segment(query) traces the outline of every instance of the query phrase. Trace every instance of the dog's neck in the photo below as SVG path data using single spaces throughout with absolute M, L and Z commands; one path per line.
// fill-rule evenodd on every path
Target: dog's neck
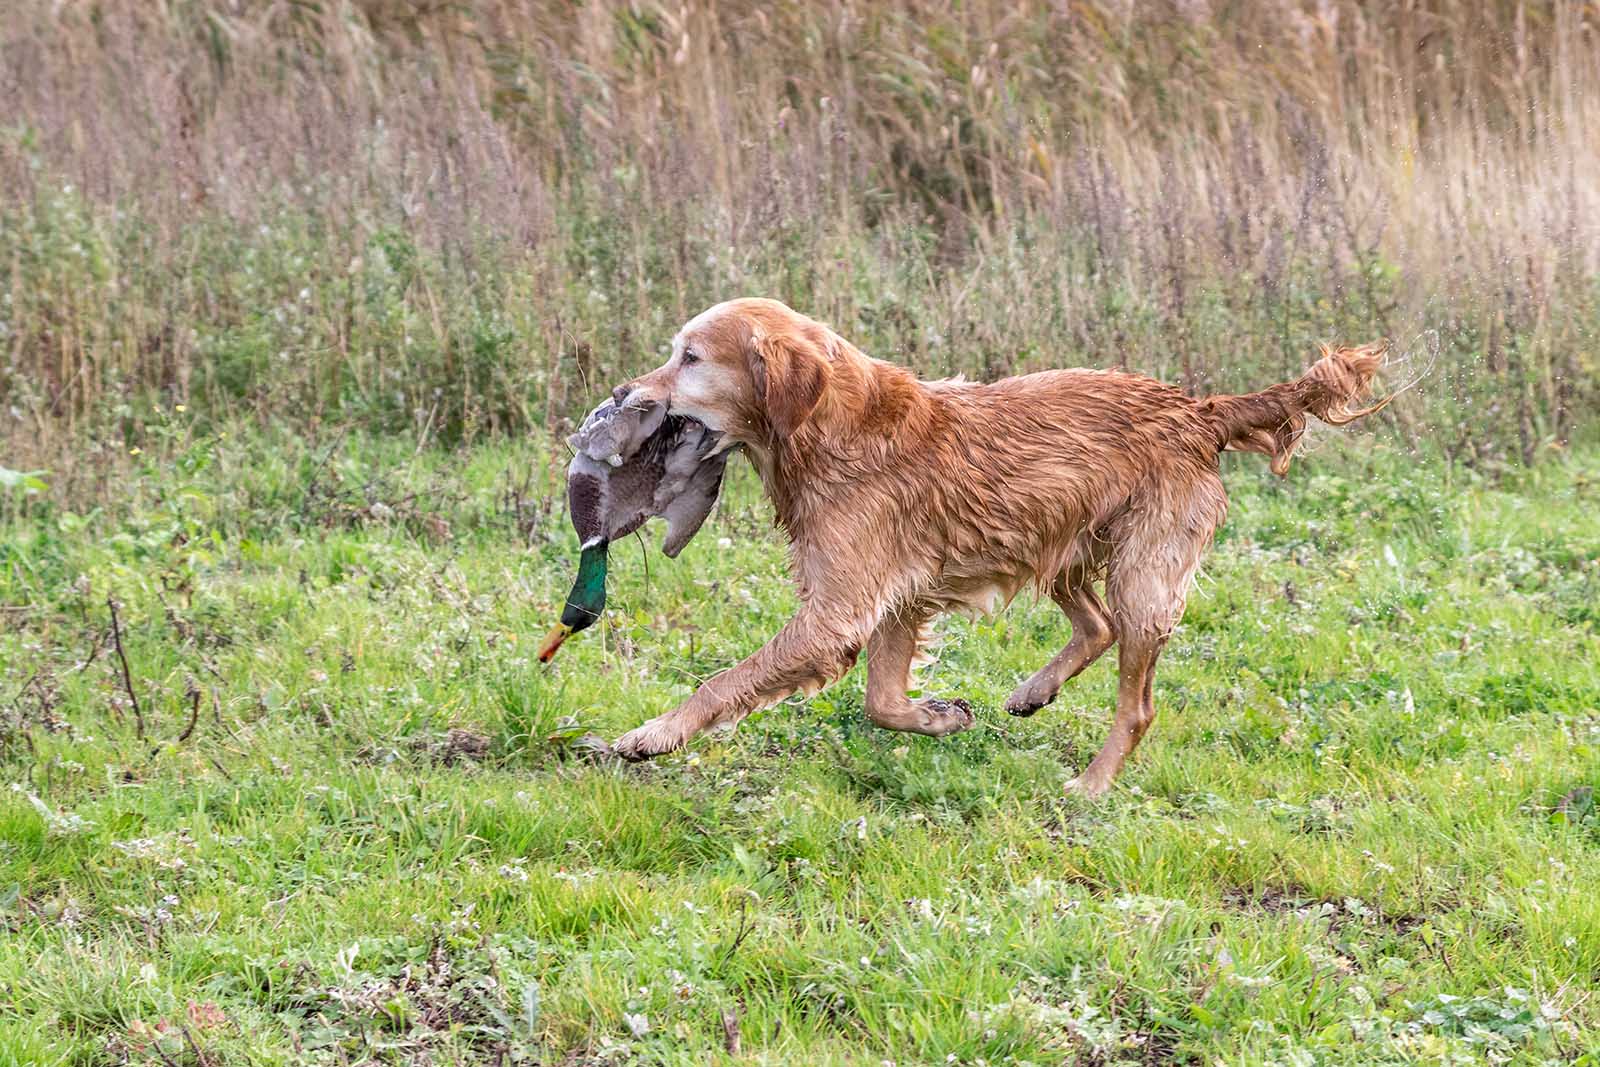
M 844 341 L 832 354 L 830 379 L 824 394 L 809 418 L 786 440 L 771 437 L 746 447 L 774 507 L 777 521 L 797 543 L 804 541 L 807 530 L 821 514 L 850 505 L 854 486 L 904 462 L 937 422 L 934 400 L 927 389 L 906 369 L 871 359 Z

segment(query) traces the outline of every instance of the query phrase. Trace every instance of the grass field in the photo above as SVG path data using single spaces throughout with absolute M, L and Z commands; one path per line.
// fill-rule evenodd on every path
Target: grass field
M 91 507 L 11 490 L 0 518 L 0 1018 L 0 1064 L 462 1063 L 1083 1064 L 1600 1063 L 1600 811 L 1600 453 L 1581 451 L 1493 479 L 1331 435 L 1280 484 L 1252 456 L 1225 462 L 1234 509 L 1157 678 L 1158 725 L 1105 801 L 1062 800 L 1061 787 L 1104 737 L 1115 678 L 1108 658 L 1030 721 L 1001 714 L 1003 695 L 1066 639 L 1055 607 L 1023 602 L 988 622 L 950 622 L 925 687 L 981 707 L 978 727 L 946 741 L 882 733 L 864 723 L 860 669 L 827 693 L 752 716 L 735 735 L 643 767 L 596 766 L 574 757 L 567 742 L 589 730 L 610 737 L 669 706 L 778 626 L 792 605 L 782 548 L 747 464 L 737 462 L 721 510 L 680 559 L 621 545 L 607 618 L 543 670 L 530 647 L 556 615 L 574 565 L 573 536 L 551 494 L 563 459 L 540 441 L 448 452 L 362 435 L 199 434 L 168 410 L 125 478 L 100 486 Z
M 1064 0 L 10 0 L 0 33 L 0 772 L 0 1065 L 465 1064 L 1312 1064 L 1600 1062 L 1600 182 L 1600 5 L 1562 0 L 1288 0 L 1275 4 Z M 1235 507 L 1157 677 L 1158 722 L 1112 795 L 1092 805 L 1061 790 L 1106 736 L 1115 682 L 1110 656 L 1032 720 L 1004 716 L 1003 697 L 1067 640 L 1055 607 L 1022 602 L 995 620 L 947 623 L 927 692 L 971 700 L 980 725 L 944 742 L 877 732 L 863 720 L 861 673 L 648 767 L 587 762 L 584 735 L 615 738 L 755 648 L 793 609 L 782 544 L 749 466 L 737 460 L 718 515 L 676 562 L 649 536 L 614 551 L 610 612 L 543 669 L 533 653 L 571 583 L 577 547 L 562 506 L 563 430 L 611 387 L 654 365 L 685 318 L 734 295 L 773 295 L 925 377 L 995 378 L 1053 366 L 1127 367 L 1200 394 L 1250 390 L 1299 372 L 1318 342 L 1395 340 L 1383 387 L 1404 394 L 1350 437 L 1327 433 L 1281 484 L 1255 456 L 1223 461 Z

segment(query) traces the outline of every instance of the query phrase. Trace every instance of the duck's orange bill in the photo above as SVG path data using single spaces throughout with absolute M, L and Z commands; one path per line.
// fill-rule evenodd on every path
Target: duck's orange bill
M 557 623 L 547 634 L 540 646 L 538 653 L 538 658 L 541 663 L 549 663 L 568 636 L 572 633 L 572 628 L 563 623 Z

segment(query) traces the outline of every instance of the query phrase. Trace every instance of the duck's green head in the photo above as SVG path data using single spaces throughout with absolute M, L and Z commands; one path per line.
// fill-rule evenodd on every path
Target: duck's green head
M 539 652 L 540 662 L 549 662 L 567 637 L 592 625 L 601 616 L 606 598 L 607 556 L 608 544 L 603 540 L 582 549 L 578 573 L 567 599 L 559 623 L 546 635 Z

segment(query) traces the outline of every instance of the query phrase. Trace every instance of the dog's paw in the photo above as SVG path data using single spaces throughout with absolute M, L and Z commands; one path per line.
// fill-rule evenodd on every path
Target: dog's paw
M 1086 772 L 1068 781 L 1064 787 L 1064 793 L 1071 795 L 1076 795 L 1091 800 L 1100 798 L 1110 790 L 1112 782 L 1110 778 Z
M 947 736 L 967 729 L 975 725 L 975 717 L 967 701 L 960 699 L 927 698 L 917 703 L 926 717 L 927 727 L 926 733 L 932 736 Z
M 1029 717 L 1055 700 L 1055 692 L 1045 695 L 1038 692 L 1034 686 L 1029 683 L 1025 683 L 1016 689 L 1007 700 L 1004 706 L 1005 711 L 1014 716 L 1021 717 Z
M 630 762 L 638 762 L 674 751 L 685 743 L 686 738 L 670 716 L 662 716 L 647 722 L 618 738 L 611 747 L 611 754 Z

